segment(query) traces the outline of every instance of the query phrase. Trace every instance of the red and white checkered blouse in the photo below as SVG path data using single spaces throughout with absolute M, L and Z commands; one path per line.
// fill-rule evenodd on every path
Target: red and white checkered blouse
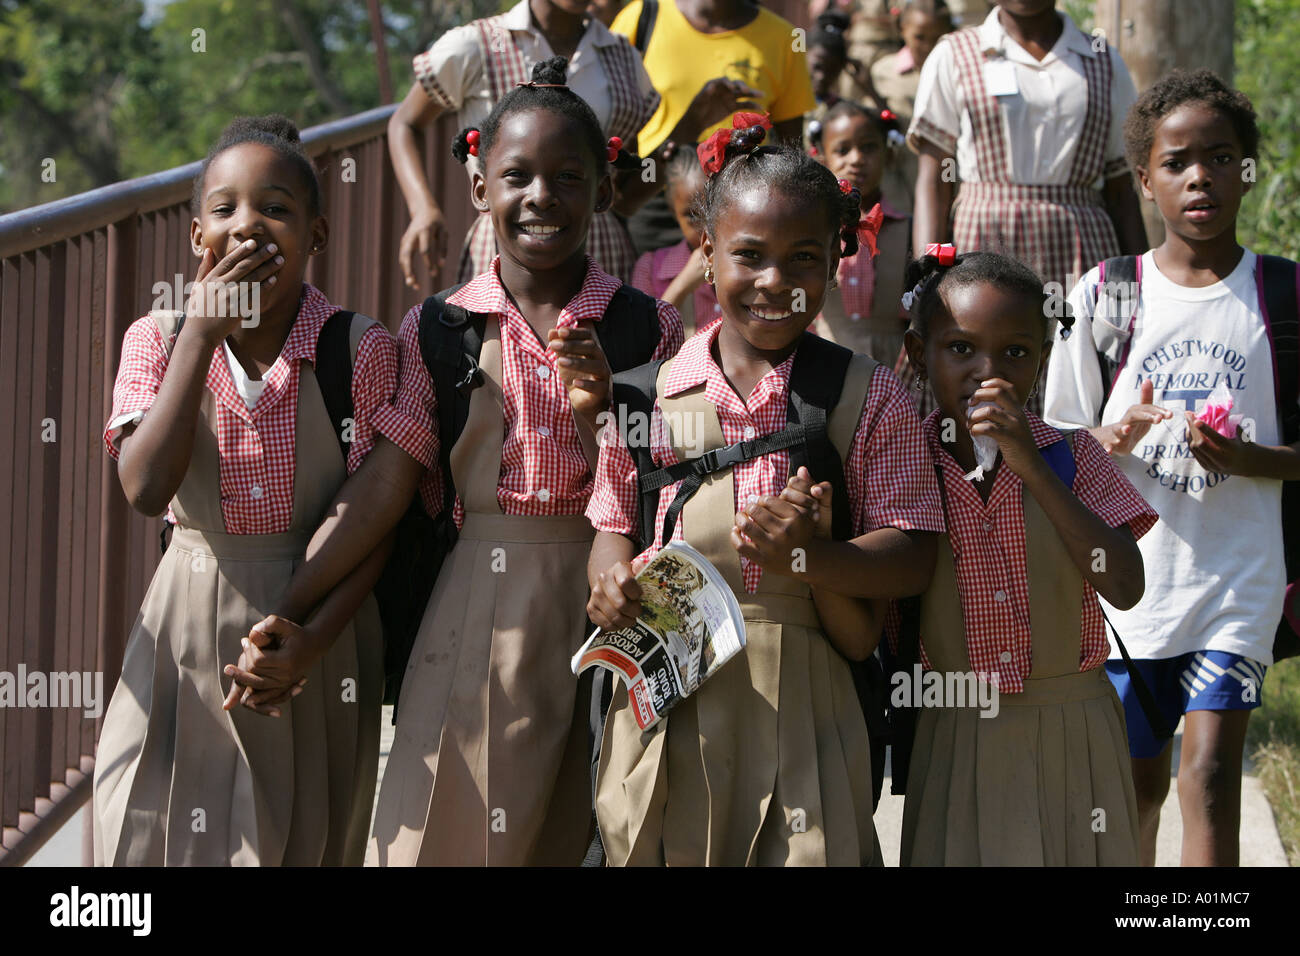
M 942 531 L 944 527 L 938 488 L 913 406 L 892 373 L 881 365 L 873 375 L 844 470 L 855 537 L 888 525 L 903 530 Z M 669 398 L 704 382 L 706 399 L 717 408 L 724 439 L 729 444 L 778 431 L 786 427 L 789 383 L 794 354 L 762 377 L 747 400 L 742 401 L 725 379 L 710 353 L 721 326 L 717 324 L 687 341 L 671 365 L 664 387 Z M 634 536 L 640 523 L 635 464 L 616 427 L 604 430 L 594 492 L 587 513 L 596 530 Z M 786 485 L 789 472 L 789 452 L 779 451 L 734 467 L 736 505 L 752 496 L 779 495 Z M 678 461 L 667 441 L 657 401 L 651 425 L 651 452 L 655 463 L 665 467 Z M 644 553 L 648 554 L 661 546 L 663 518 L 678 488 L 676 483 L 661 489 L 655 532 L 655 545 Z M 761 578 L 762 567 L 740 559 L 747 592 L 754 593 Z M 679 519 L 673 536 L 682 541 L 684 518 Z
M 684 270 L 693 251 L 684 239 L 674 245 L 644 253 L 637 260 L 633 270 L 631 284 L 650 295 L 661 297 L 678 275 Z M 697 332 L 702 330 L 710 323 L 721 318 L 721 311 L 713 286 L 703 281 L 693 293 L 694 322 Z
M 546 347 L 509 297 L 499 279 L 499 256 L 490 268 L 446 300 L 473 312 L 497 315 L 501 330 L 505 432 L 497 499 L 503 513 L 511 515 L 582 515 L 594 482 L 578 434 L 568 395 L 558 375 L 557 355 Z M 441 477 L 438 467 L 439 441 L 436 431 L 436 400 L 432 380 L 420 354 L 418 335 L 420 307 L 416 306 L 405 315 L 398 337 L 401 362 L 400 385 L 393 403 L 375 413 L 374 428 L 429 469 L 420 487 L 422 499 L 431 516 L 441 511 Z M 605 273 L 587 256 L 587 272 L 580 291 L 561 311 L 556 328 L 576 328 L 581 321 L 602 321 L 611 298 L 622 282 Z M 672 356 L 684 341 L 681 321 L 675 308 L 659 300 L 660 341 L 653 359 Z M 458 497 L 453 516 L 458 527 L 463 524 L 464 508 Z
M 314 363 L 317 341 L 322 325 L 337 310 L 320 291 L 304 283 L 298 315 L 275 363 L 265 376 L 263 390 L 251 411 L 237 389 L 222 347 L 215 348 L 205 383 L 216 399 L 221 506 L 227 534 L 274 534 L 289 530 L 292 515 L 296 410 L 301 361 Z M 117 422 L 134 413 L 137 423 L 153 404 L 166 372 L 170 352 L 154 319 L 147 315 L 135 321 L 126 332 L 113 395 L 113 410 L 103 437 L 110 457 L 119 458 Z M 346 466 L 351 475 L 374 446 L 373 414 L 388 403 L 397 389 L 398 353 L 391 334 L 378 323 L 366 332 L 359 343 L 353 374 L 354 431 Z M 169 508 L 168 520 L 175 520 Z
M 936 409 L 922 423 L 926 441 L 943 474 L 947 496 L 949 532 L 971 666 L 976 673 L 997 674 L 1000 692 L 1019 693 L 1031 670 L 1031 637 L 1024 513 L 1021 501 L 1022 480 L 1008 467 L 999 467 L 986 505 L 971 482 L 962 478 L 965 471 L 939 441 L 940 411 Z M 1089 432 L 1079 429 L 1074 438 L 1076 473 L 1072 490 L 1082 503 L 1113 528 L 1128 524 L 1136 540 L 1146 533 L 1159 518 Z M 1096 592 L 1085 579 L 1080 617 L 1080 672 L 1104 665 L 1110 651 Z M 1061 433 L 1030 412 L 1026 413 L 1036 445 L 1041 448 L 1062 439 Z M 929 667 L 922 638 L 922 662 Z

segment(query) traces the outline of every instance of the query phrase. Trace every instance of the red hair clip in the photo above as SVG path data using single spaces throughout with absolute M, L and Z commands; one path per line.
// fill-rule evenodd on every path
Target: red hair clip
M 609 162 L 612 163 L 616 161 L 620 150 L 622 150 L 623 142 L 619 136 L 611 136 L 607 143 L 607 157 Z
M 954 245 L 947 243 L 931 243 L 926 245 L 923 255 L 931 255 L 937 257 L 940 266 L 952 266 L 955 262 L 957 253 Z
M 848 195 L 852 190 L 852 184 L 845 179 L 838 179 L 838 185 L 839 191 L 844 195 Z
M 881 203 L 876 203 L 866 215 L 859 220 L 857 227 L 857 234 L 860 247 L 865 247 L 869 251 L 872 258 L 877 254 L 877 236 L 883 224 L 884 215 Z
M 765 130 L 773 129 L 768 113 L 738 112 L 732 116 L 732 130 L 724 128 L 714 132 L 708 139 L 697 147 L 697 155 L 703 169 L 710 176 L 720 171 L 725 161 L 726 148 L 735 131 L 757 126 Z
M 883 109 L 880 113 L 880 118 L 885 121 L 893 121 L 897 118 L 895 113 L 888 109 Z
M 471 129 L 466 134 L 466 141 L 468 145 L 468 151 L 470 155 L 477 156 L 479 152 L 478 143 L 479 145 L 480 134 L 477 129 Z

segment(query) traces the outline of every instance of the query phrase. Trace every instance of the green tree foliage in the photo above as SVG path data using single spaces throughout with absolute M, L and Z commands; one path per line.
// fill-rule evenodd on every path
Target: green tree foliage
M 1300 123 L 1300 101 L 1295 83 L 1300 76 L 1300 0 L 1238 0 L 1235 13 L 1236 85 L 1249 96 L 1257 112 L 1261 131 L 1261 154 L 1255 185 L 1245 199 L 1238 221 L 1238 233 L 1241 243 L 1258 251 L 1300 259 Z
M 179 0 L 147 6 L 140 0 L 0 0 L 0 212 L 47 202 L 110 183 L 170 168 L 202 157 L 221 130 L 234 116 L 279 111 L 303 128 L 372 108 L 382 101 L 366 0 Z M 402 98 L 411 82 L 411 58 L 449 28 L 501 10 L 501 0 L 384 0 L 381 6 L 394 97 Z M 47 158 L 54 160 L 54 182 L 49 179 Z

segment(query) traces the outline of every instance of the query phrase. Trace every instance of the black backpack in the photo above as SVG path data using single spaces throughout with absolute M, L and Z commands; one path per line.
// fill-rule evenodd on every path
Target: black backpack
M 699 488 L 705 476 L 779 450 L 789 450 L 791 475 L 804 465 L 817 479 L 831 481 L 836 502 L 848 502 L 842 460 L 827 433 L 827 417 L 838 404 L 853 352 L 810 333 L 803 334 L 791 370 L 786 429 L 709 451 L 700 456 L 661 469 L 654 463 L 649 446 L 628 446 L 637 468 L 640 513 L 638 551 L 652 544 L 661 488 L 682 481 L 665 517 L 663 540 L 670 540 L 682 508 Z M 886 743 L 889 735 L 884 677 L 880 661 L 874 656 L 863 662 L 849 662 L 871 743 L 874 808 L 880 796 Z M 649 421 L 656 399 L 657 380 L 663 361 L 656 362 L 614 376 L 613 399 L 616 421 Z M 593 799 L 606 714 L 612 701 L 613 684 L 604 668 L 595 668 L 591 715 Z M 833 536 L 837 541 L 853 538 L 848 507 L 832 509 Z M 598 831 L 584 865 L 598 865 L 604 856 Z
M 488 316 L 448 303 L 447 299 L 463 286 L 459 285 L 427 298 L 421 307 L 418 338 L 421 355 L 433 383 L 437 404 L 443 500 L 438 516 L 430 518 L 417 494 L 396 527 L 393 551 L 374 589 L 384 629 L 385 704 L 398 704 L 402 679 L 440 568 L 458 537 L 452 514 L 456 493 L 450 467 L 451 451 L 463 431 L 473 390 L 484 383 L 478 363 Z M 661 333 L 656 300 L 625 283 L 613 294 L 603 320 L 593 325 L 611 368 L 617 372 L 647 362 L 659 344 Z M 346 455 L 339 422 L 351 416 L 351 356 L 346 346 L 348 323 L 337 312 L 322 331 L 318 352 L 317 375 Z M 338 319 L 338 330 L 329 328 Z
M 1262 313 L 1273 355 L 1275 374 L 1275 397 L 1283 443 L 1290 445 L 1300 439 L 1300 310 L 1300 265 L 1283 257 L 1263 255 L 1257 256 L 1256 279 Z M 1294 624 L 1300 620 L 1300 482 L 1289 481 L 1282 484 L 1281 518 L 1287 591 L 1283 617 L 1278 625 L 1273 646 L 1274 662 L 1300 654 L 1300 638 Z M 1130 307 L 1127 330 L 1130 343 L 1139 295 L 1127 295 L 1128 290 L 1140 290 L 1141 269 L 1139 256 L 1122 256 L 1106 260 L 1099 265 L 1099 288 L 1105 291 L 1112 316 L 1121 316 Z M 1096 351 L 1107 401 L 1120 371 L 1128 361 L 1129 347 L 1126 343 L 1118 356 Z

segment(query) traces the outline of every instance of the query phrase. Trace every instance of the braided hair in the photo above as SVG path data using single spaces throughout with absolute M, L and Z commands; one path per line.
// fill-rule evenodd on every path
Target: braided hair
M 799 148 L 786 145 L 760 146 L 766 132 L 760 125 L 733 131 L 726 147 L 722 168 L 708 178 L 701 203 L 700 216 L 710 234 L 714 233 L 716 223 L 732 195 L 751 186 L 757 186 L 767 191 L 779 191 L 825 210 L 827 221 L 833 225 L 841 241 L 841 258 L 849 258 L 857 253 L 861 195 L 855 187 L 844 189 L 830 170 Z
M 597 117 L 587 102 L 566 85 L 568 60 L 564 57 L 555 56 L 534 65 L 530 84 L 519 85 L 505 94 L 495 105 L 480 127 L 468 127 L 460 131 L 452 142 L 451 151 L 454 158 L 464 165 L 475 152 L 470 146 L 476 145 L 479 158 L 484 160 L 495 144 L 502 122 L 511 114 L 532 110 L 544 110 L 559 114 L 572 122 L 580 132 L 581 142 L 587 147 L 597 171 L 602 171 L 609 160 L 607 155 L 608 143 Z M 640 168 L 640 160 L 620 148 L 617 159 L 613 163 L 616 169 Z
M 213 160 L 229 149 L 247 143 L 255 143 L 272 149 L 292 164 L 308 197 L 309 214 L 314 217 L 321 214 L 321 187 L 315 166 L 303 147 L 298 128 L 290 119 L 280 113 L 254 117 L 250 116 L 236 118 L 228 124 L 206 156 L 193 183 L 191 202 L 192 213 L 198 217 L 202 204 L 202 198 L 207 171 Z
M 987 283 L 1004 292 L 1020 296 L 1037 306 L 1044 323 L 1044 340 L 1050 338 L 1054 321 L 1059 321 L 1062 327 L 1061 336 L 1067 338 L 1074 322 L 1074 315 L 1044 284 L 1036 273 L 1017 259 L 994 252 L 978 251 L 957 255 L 951 265 L 943 265 L 936 255 L 925 255 L 911 262 L 907 268 L 904 284 L 911 292 L 911 327 L 924 340 L 927 334 L 929 318 L 943 305 L 941 290 Z

